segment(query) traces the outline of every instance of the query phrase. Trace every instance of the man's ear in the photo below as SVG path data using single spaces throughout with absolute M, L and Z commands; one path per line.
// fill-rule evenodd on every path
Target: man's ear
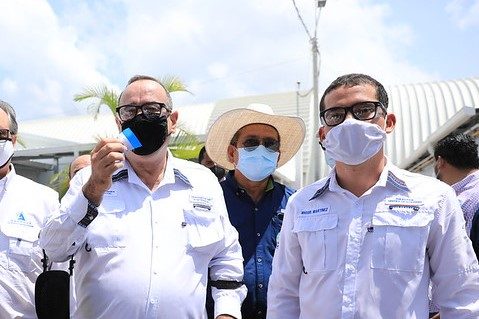
M 15 147 L 16 144 L 17 138 L 17 135 L 11 135 L 12 143 Z
M 237 152 L 236 148 L 232 145 L 228 145 L 227 152 L 227 157 L 229 162 L 236 166 L 237 161 L 234 160 L 237 158 Z
M 385 132 L 389 134 L 390 133 L 394 130 L 396 122 L 396 118 L 394 114 L 392 113 L 388 113 L 386 116 L 386 123 Z
M 170 123 L 169 128 L 169 135 L 173 134 L 176 130 L 178 117 L 178 113 L 177 111 L 173 111 L 168 118 Z
M 326 134 L 325 135 L 325 130 L 324 126 L 321 126 L 318 130 L 317 135 L 316 133 L 316 138 L 318 138 L 320 143 L 322 143 L 324 141 Z
M 442 169 L 446 162 L 445 161 L 441 156 L 440 157 L 439 155 L 435 161 L 436 161 L 436 166 L 438 169 Z
M 115 115 L 115 120 L 117 127 L 120 133 L 122 130 L 121 121 L 117 115 Z

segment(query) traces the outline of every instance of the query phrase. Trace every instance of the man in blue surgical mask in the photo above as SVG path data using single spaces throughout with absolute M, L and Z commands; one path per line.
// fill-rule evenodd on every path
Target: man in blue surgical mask
M 282 223 L 283 211 L 293 190 L 275 181 L 272 176 L 276 168 L 284 164 L 294 156 L 303 142 L 305 131 L 304 121 L 296 117 L 274 115 L 270 106 L 262 104 L 252 104 L 248 108 L 234 109 L 220 116 L 212 126 L 207 136 L 206 149 L 213 162 L 230 170 L 225 179 L 221 182 L 231 223 L 238 230 L 245 266 L 244 281 L 248 289 L 248 294 L 242 306 L 242 319 L 266 318 L 266 296 L 273 256 Z
M 319 105 L 322 125 L 318 134 L 327 155 L 336 162 L 329 176 L 301 189 L 290 200 L 286 209 L 279 246 L 275 254 L 268 296 L 268 319 L 312 318 L 317 319 L 342 318 L 399 318 L 404 319 L 429 318 L 428 290 L 430 279 L 438 289 L 432 293 L 440 309 L 440 318 L 479 318 L 479 265 L 465 230 L 465 223 L 459 203 L 452 189 L 434 178 L 409 172 L 396 167 L 384 154 L 385 136 L 395 130 L 396 116 L 388 110 L 388 96 L 382 84 L 368 75 L 360 74 L 347 74 L 334 80 L 325 91 Z

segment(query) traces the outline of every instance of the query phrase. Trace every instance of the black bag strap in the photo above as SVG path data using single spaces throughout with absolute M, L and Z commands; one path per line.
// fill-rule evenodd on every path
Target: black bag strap
M 43 257 L 41 260 L 43 268 L 43 272 L 47 272 L 47 271 L 51 270 L 52 264 L 48 265 L 49 261 L 49 259 L 44 249 L 42 249 L 43 253 Z M 73 274 L 74 265 L 76 261 L 74 259 L 74 255 L 70 255 L 69 268 L 68 266 L 69 271 L 69 275 L 72 276 Z

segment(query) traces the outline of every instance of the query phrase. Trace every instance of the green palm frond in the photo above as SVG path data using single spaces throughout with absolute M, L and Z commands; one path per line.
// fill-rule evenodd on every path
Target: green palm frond
M 101 106 L 104 105 L 108 107 L 114 116 L 118 103 L 118 98 L 119 94 L 115 91 L 109 88 L 105 85 L 101 86 L 97 86 L 86 88 L 80 93 L 74 95 L 74 101 L 77 102 L 88 101 L 93 100 L 93 102 L 88 106 L 88 110 L 92 113 L 95 119 L 96 119 L 100 111 Z
M 114 116 L 118 105 L 118 101 L 119 93 L 109 88 L 105 85 L 99 85 L 86 88 L 81 92 L 74 95 L 74 101 L 79 102 L 88 101 L 92 103 L 87 107 L 96 119 L 100 111 L 101 106 L 107 106 Z M 202 145 L 196 137 L 196 136 L 181 127 L 176 128 L 180 131 L 179 132 L 170 143 L 170 149 L 175 156 L 185 159 L 189 159 L 196 158 L 199 151 Z M 183 82 L 178 76 L 170 75 L 166 75 L 157 78 L 169 92 L 186 92 L 191 93 Z
M 161 77 L 157 78 L 165 87 L 170 93 L 173 92 L 186 92 L 190 93 L 192 92 L 188 91 L 187 87 L 184 83 L 178 76 L 170 75 L 166 75 Z

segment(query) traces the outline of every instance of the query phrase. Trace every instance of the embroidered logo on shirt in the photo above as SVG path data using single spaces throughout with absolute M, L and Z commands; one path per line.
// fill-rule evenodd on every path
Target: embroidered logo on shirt
M 31 222 L 27 219 L 28 215 L 22 211 L 17 214 L 15 219 L 11 219 L 8 223 L 18 225 L 31 227 L 33 226 Z
M 327 207 L 323 207 L 311 210 L 309 210 L 301 211 L 300 215 L 303 216 L 308 216 L 313 215 L 326 213 L 328 212 L 330 207 L 328 205 Z
M 423 202 L 419 200 L 416 200 L 412 198 L 404 197 L 393 197 L 395 198 L 387 199 L 385 203 L 391 211 L 392 210 L 409 214 L 419 211 L 420 207 L 423 206 Z
M 213 198 L 209 197 L 194 195 L 190 195 L 190 202 L 192 202 L 193 208 L 203 211 L 210 211 L 212 206 L 212 199 Z
M 117 191 L 115 190 L 107 190 L 104 194 L 104 196 L 114 197 L 117 196 Z

